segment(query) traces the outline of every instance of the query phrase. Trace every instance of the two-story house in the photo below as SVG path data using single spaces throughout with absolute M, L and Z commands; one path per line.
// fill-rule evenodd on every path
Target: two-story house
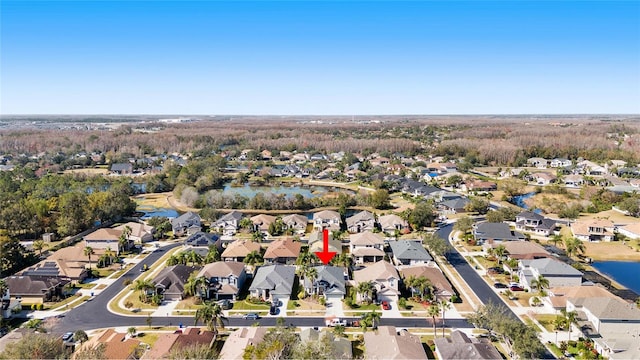
M 407 221 L 403 219 L 399 216 L 395 214 L 389 214 L 387 215 L 380 216 L 378 220 L 382 231 L 388 234 L 394 234 L 396 230 L 400 231 L 402 233 L 409 231 L 409 225 Z
M 366 231 L 371 231 L 375 229 L 375 216 L 371 212 L 365 211 L 361 211 L 347 218 L 346 217 L 347 229 L 350 233 L 358 233 Z
M 173 232 L 175 236 L 182 236 L 186 234 L 191 234 L 201 230 L 201 219 L 199 215 L 193 212 L 188 212 L 171 220 L 172 228 Z
M 295 233 L 301 235 L 305 234 L 307 226 L 309 221 L 306 216 L 298 214 L 291 214 L 289 215 L 283 216 L 282 220 L 286 227 L 286 228 L 291 230 Z
M 266 235 L 268 235 L 269 226 L 276 221 L 276 217 L 271 215 L 264 214 L 260 214 L 252 217 L 249 219 L 253 222 L 254 231 L 259 231 Z
M 316 274 L 312 283 L 310 278 L 306 277 L 304 281 L 304 287 L 308 294 L 315 294 L 320 296 L 324 296 L 326 300 L 337 299 L 343 299 L 346 293 L 346 283 L 344 273 L 344 268 L 339 267 L 323 265 L 314 267 Z
M 231 211 L 221 217 L 213 223 L 212 222 L 211 227 L 217 232 L 221 233 L 226 236 L 231 236 L 235 234 L 238 230 L 240 221 L 243 217 L 243 214 L 237 211 Z
M 321 231 L 326 228 L 330 231 L 336 230 L 340 230 L 341 217 L 339 213 L 335 211 L 329 210 L 322 210 L 324 211 L 317 212 L 313 214 L 313 224 L 314 230 L 318 230 Z
M 351 255 L 355 258 L 355 262 L 359 264 L 375 262 L 382 260 L 384 257 L 384 240 L 381 235 L 370 231 L 350 235 L 350 241 L 349 246 Z
M 382 260 L 364 268 L 353 272 L 353 278 L 356 285 L 363 282 L 372 282 L 375 288 L 376 294 L 374 298 L 376 298 L 380 301 L 386 301 L 393 302 L 398 301 L 400 276 L 396 268 L 388 262 Z M 362 294 L 358 294 L 358 300 L 362 301 Z
M 208 283 L 208 292 L 205 298 L 218 300 L 223 299 L 229 299 L 236 300 L 244 284 L 247 277 L 244 264 L 239 262 L 230 262 L 220 261 L 205 265 L 200 271 L 197 276 L 206 278 Z
M 530 232 L 544 236 L 550 236 L 553 234 L 556 227 L 556 221 L 551 219 L 546 218 L 539 214 L 528 211 L 524 211 L 516 216 L 516 220 L 515 224 L 516 230 Z
M 525 259 L 519 260 L 518 276 L 520 280 L 520 284 L 527 289 L 532 290 L 531 284 L 541 276 L 545 277 L 549 282 L 549 287 L 570 286 L 574 286 L 581 285 L 583 276 L 582 272 L 563 262 L 552 258 L 540 258 L 536 259 Z

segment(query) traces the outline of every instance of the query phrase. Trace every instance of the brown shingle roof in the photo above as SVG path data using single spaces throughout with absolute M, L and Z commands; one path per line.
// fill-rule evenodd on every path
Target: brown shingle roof
M 286 258 L 296 258 L 300 253 L 301 247 L 301 243 L 290 238 L 286 238 L 277 240 L 271 243 L 267 249 L 264 256 L 265 259 Z
M 259 243 L 246 240 L 237 240 L 231 243 L 230 243 L 221 256 L 223 258 L 229 258 L 244 257 L 253 251 L 260 251 L 261 247 Z
M 395 326 L 380 326 L 377 331 L 368 332 L 364 333 L 365 353 L 365 359 L 409 359 L 413 360 L 418 359 L 428 359 L 419 337 L 411 334 L 405 330 L 397 332 Z

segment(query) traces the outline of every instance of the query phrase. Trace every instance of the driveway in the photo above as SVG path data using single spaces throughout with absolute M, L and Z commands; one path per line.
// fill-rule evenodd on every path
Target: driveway
M 329 316 L 344 317 L 343 303 L 341 299 L 332 298 L 332 299 L 327 300 L 326 304 L 326 316 Z
M 391 307 L 391 309 L 387 310 L 383 310 L 380 306 L 381 316 L 383 318 L 402 318 L 402 315 L 398 306 L 397 301 L 389 301 L 389 303 Z

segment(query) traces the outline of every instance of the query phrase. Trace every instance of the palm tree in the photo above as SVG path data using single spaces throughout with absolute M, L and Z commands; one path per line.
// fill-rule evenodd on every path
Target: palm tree
M 509 270 L 510 276 L 510 280 L 512 283 L 513 279 L 513 274 L 518 268 L 518 260 L 513 258 L 510 258 L 505 261 L 505 264 L 509 267 L 510 271 Z
M 549 288 L 550 282 L 549 284 L 549 280 L 542 275 L 539 275 L 537 278 L 532 280 L 530 285 L 532 286 L 530 287 L 537 289 L 541 297 L 544 293 L 544 289 Z
M 243 218 L 239 221 L 238 226 L 242 229 L 250 229 L 253 227 L 253 223 L 250 218 Z
M 113 262 L 113 259 L 115 255 L 114 251 L 110 248 L 106 248 L 104 254 L 104 256 L 108 259 L 109 265 Z
M 141 279 L 139 279 L 134 282 L 134 287 L 133 285 L 134 290 L 142 292 L 140 297 L 143 302 L 148 302 L 148 290 L 153 289 L 155 288 L 154 284 L 149 280 Z
M 127 329 L 127 333 L 130 337 L 134 337 L 136 333 L 136 331 L 137 331 L 135 327 L 130 327 Z
M 193 250 L 189 250 L 191 251 L 187 252 L 185 258 L 186 256 L 187 263 L 190 262 L 194 265 L 202 263 L 202 257 L 197 253 Z
M 261 242 L 264 240 L 265 236 L 261 231 L 254 231 L 252 234 L 252 241 L 257 242 Z
M 553 245 L 557 247 L 559 242 L 562 246 L 563 242 L 563 238 L 562 235 L 558 234 L 554 234 L 548 242 L 552 243 Z
M 315 255 L 306 249 L 302 251 L 301 251 L 296 260 L 296 265 L 303 266 L 309 266 L 313 264 Z
M 312 291 L 312 295 L 316 295 L 317 294 L 316 287 L 314 287 L 314 283 L 316 278 L 317 278 L 317 269 L 312 267 L 311 268 L 307 268 L 305 274 L 305 278 L 308 278 L 311 286 L 313 290 Z
M 564 319 L 564 322 L 567 328 L 568 338 L 568 340 L 571 340 L 571 328 L 572 324 L 577 324 L 577 312 L 575 311 L 566 311 L 566 309 L 561 309 L 561 313 Z
M 262 263 L 264 260 L 263 261 L 263 256 L 256 250 L 255 250 L 251 252 L 247 254 L 247 255 L 244 259 L 244 263 L 248 265 L 253 266 L 256 264 Z
M 565 250 L 567 254 L 568 257 L 570 257 L 574 254 L 579 253 L 583 254 L 585 251 L 585 247 L 583 243 L 580 239 L 574 238 L 567 238 L 569 239 L 565 239 Z
M 92 247 L 88 246 L 86 246 L 83 251 L 85 256 L 88 256 L 89 264 L 89 270 L 91 273 L 91 255 L 95 254 L 95 253 Z
M 432 321 L 434 334 L 434 339 L 436 336 L 436 324 L 435 320 L 436 318 L 440 313 L 440 309 L 438 304 L 433 304 L 429 306 L 428 311 L 428 315 L 432 317 Z
M 369 302 L 375 288 L 374 283 L 370 281 L 366 281 L 364 282 L 360 282 L 357 286 L 357 293 L 361 294 L 363 299 L 366 299 L 367 302 Z
M 407 281 L 407 285 L 411 287 L 413 292 L 417 291 L 420 295 L 421 300 L 424 301 L 425 293 L 427 293 L 429 298 L 433 297 L 432 296 L 432 292 L 433 286 L 430 280 L 423 276 L 415 277 L 411 276 Z
M 376 329 L 377 328 L 377 324 L 379 321 L 382 315 L 374 310 L 368 313 L 367 314 L 367 318 L 371 321 L 371 325 L 373 329 Z
M 210 245 L 208 249 L 208 252 L 204 259 L 204 263 L 208 264 L 213 262 L 220 261 L 220 254 L 217 247 L 214 245 Z
M 439 303 L 440 308 L 442 312 L 442 336 L 445 337 L 445 312 L 451 308 L 451 304 L 447 301 L 445 300 L 441 300 Z M 434 336 L 435 338 L 435 333 Z
M 217 338 L 218 332 L 218 326 L 224 329 L 224 321 L 227 321 L 227 318 L 223 316 L 223 312 L 221 307 L 217 304 L 209 302 L 205 302 L 203 306 L 196 311 L 195 316 L 195 321 L 194 326 L 197 326 L 199 320 L 202 320 L 206 325 L 209 330 L 213 332 L 214 335 L 209 347 L 212 348 Z
M 39 255 L 41 258 L 42 254 L 42 250 L 44 249 L 45 245 L 44 241 L 42 240 L 37 240 L 33 242 L 32 247 L 35 250 L 39 252 Z
M 502 263 L 502 259 L 506 252 L 506 249 L 504 245 L 501 244 L 495 248 L 494 251 L 495 254 L 498 260 L 499 265 L 500 264 Z
M 4 279 L 0 279 L 0 302 L 4 298 L 9 288 L 8 289 L 8 285 Z

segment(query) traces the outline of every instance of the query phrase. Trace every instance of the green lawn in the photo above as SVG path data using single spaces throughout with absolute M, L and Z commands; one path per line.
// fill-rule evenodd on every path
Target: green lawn
M 266 305 L 252 304 L 246 301 L 236 301 L 233 306 L 233 310 L 269 310 L 270 306 Z

